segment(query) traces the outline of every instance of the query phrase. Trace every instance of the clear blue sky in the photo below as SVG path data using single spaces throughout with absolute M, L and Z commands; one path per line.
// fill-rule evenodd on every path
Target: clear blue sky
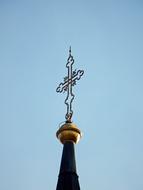
M 71 45 L 75 61 L 75 68 L 84 69 L 86 73 L 74 89 L 76 96 L 74 103 L 74 121 L 82 131 L 84 135 L 81 141 L 76 147 L 76 156 L 78 172 L 81 186 L 81 190 L 143 190 L 143 0 L 107 0 L 38 0 L 0 0 L 0 190 L 54 190 L 56 187 L 62 150 L 62 146 L 58 141 L 55 136 L 57 130 L 60 122 L 64 121 L 64 117 L 66 109 L 64 102 L 65 95 L 55 93 L 56 87 L 63 79 L 67 71 L 65 66 L 68 55 L 69 46 Z

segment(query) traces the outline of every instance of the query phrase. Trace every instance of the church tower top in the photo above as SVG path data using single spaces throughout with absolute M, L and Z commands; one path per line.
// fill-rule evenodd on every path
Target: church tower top
M 82 70 L 74 70 L 73 72 L 73 67 L 74 61 L 73 57 L 71 54 L 71 46 L 69 50 L 69 55 L 66 66 L 68 70 L 68 75 L 64 78 L 64 82 L 61 82 L 57 88 L 56 91 L 60 93 L 63 92 L 67 92 L 67 95 L 65 101 L 64 101 L 66 105 L 67 109 L 67 111 L 65 117 L 66 121 L 65 122 L 58 130 L 56 134 L 57 137 L 63 145 L 63 150 L 59 175 L 57 186 L 56 190 L 80 190 L 80 186 L 79 184 L 78 177 L 76 169 L 75 153 L 74 148 L 74 144 L 78 143 L 82 135 L 81 131 L 78 128 L 75 124 L 71 121 L 73 114 L 72 104 L 75 96 L 73 93 L 72 89 L 74 85 L 76 85 L 77 80 L 79 80 L 84 73 L 84 71 Z

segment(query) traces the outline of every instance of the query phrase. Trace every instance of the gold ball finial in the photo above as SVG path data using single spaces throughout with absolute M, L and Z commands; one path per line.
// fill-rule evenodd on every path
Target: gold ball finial
M 66 122 L 66 123 L 62 125 L 59 129 L 56 134 L 57 138 L 59 139 L 62 144 L 63 144 L 68 141 L 71 141 L 75 143 L 78 143 L 81 137 L 82 137 L 82 133 L 81 132 L 77 127 L 76 125 L 71 122 Z

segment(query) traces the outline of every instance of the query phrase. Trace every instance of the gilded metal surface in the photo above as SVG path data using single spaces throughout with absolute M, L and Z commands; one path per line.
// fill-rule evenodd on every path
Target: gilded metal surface
M 73 56 L 71 54 L 71 49 L 70 47 L 69 54 L 69 55 L 66 66 L 68 69 L 68 76 L 64 77 L 64 82 L 60 83 L 56 90 L 56 92 L 62 93 L 63 92 L 67 92 L 67 94 L 66 98 L 64 102 L 65 103 L 67 107 L 67 111 L 65 116 L 66 120 L 67 121 L 71 122 L 71 119 L 73 115 L 72 104 L 73 101 L 75 96 L 73 93 L 72 88 L 75 84 L 76 86 L 76 81 L 79 80 L 84 73 L 84 71 L 82 70 L 77 70 L 79 71 L 74 70 L 73 72 L 73 67 L 74 61 Z
M 71 123 L 66 123 L 62 125 L 59 129 L 56 134 L 57 138 L 62 142 L 60 143 L 64 143 L 63 144 L 67 141 L 71 141 L 75 143 L 79 143 L 78 142 L 80 139 L 82 135 L 81 131 L 79 130 L 75 124 Z

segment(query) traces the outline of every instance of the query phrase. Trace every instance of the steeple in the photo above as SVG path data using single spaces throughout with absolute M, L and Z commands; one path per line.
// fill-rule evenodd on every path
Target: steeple
M 61 127 L 57 132 L 57 136 L 59 140 L 63 143 L 63 151 L 62 156 L 60 169 L 58 181 L 56 190 L 80 190 L 80 189 L 77 172 L 76 169 L 76 162 L 75 157 L 74 144 L 78 142 L 81 137 L 81 133 L 80 131 L 75 124 L 71 123 L 65 123 L 65 124 L 61 126 Z
M 76 85 L 76 81 L 80 79 L 84 72 L 83 70 L 73 71 L 72 68 L 74 61 L 73 57 L 71 54 L 71 46 L 69 50 L 69 55 L 66 66 L 68 69 L 68 76 L 64 78 L 64 82 L 59 84 L 59 85 L 56 90 L 58 92 L 67 92 L 67 96 L 66 97 L 65 102 L 67 109 L 66 115 L 65 116 L 66 120 L 64 124 L 59 128 L 56 134 L 57 137 L 63 145 L 63 150 L 60 168 L 57 186 L 55 190 L 80 190 L 80 188 L 76 167 L 75 153 L 74 146 L 80 139 L 82 135 L 81 131 L 78 128 L 71 120 L 73 115 L 72 104 L 75 96 L 72 91 L 72 86 Z

